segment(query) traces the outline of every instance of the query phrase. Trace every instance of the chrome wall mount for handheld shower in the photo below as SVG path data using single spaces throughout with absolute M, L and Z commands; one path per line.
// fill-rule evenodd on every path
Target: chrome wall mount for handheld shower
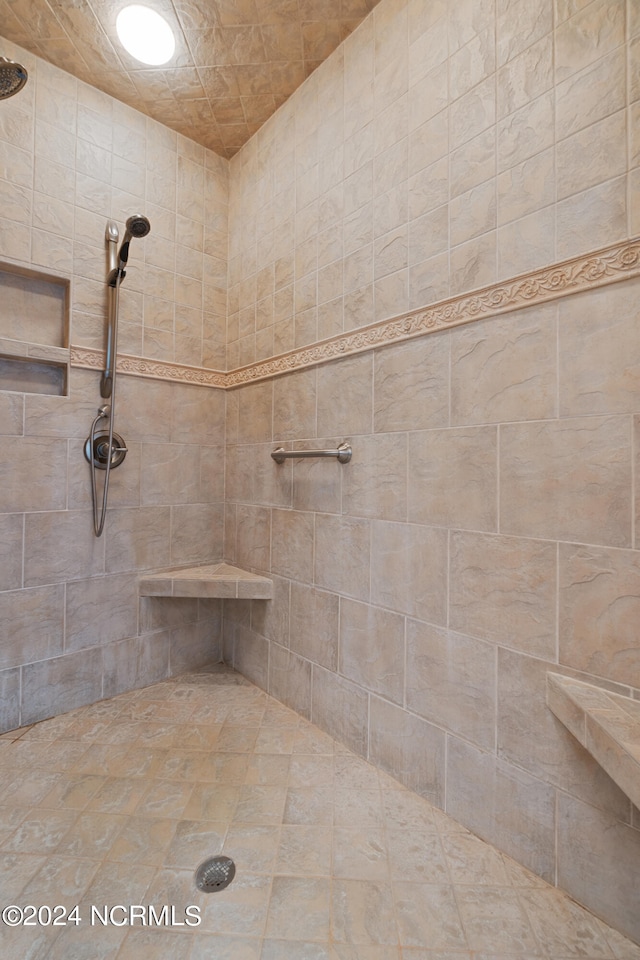
M 150 230 L 149 220 L 138 213 L 127 220 L 123 241 L 118 252 L 119 229 L 115 221 L 108 221 L 105 233 L 107 252 L 107 284 L 108 314 L 105 369 L 102 375 L 100 387 L 101 396 L 110 402 L 100 407 L 91 427 L 90 434 L 85 443 L 84 453 L 90 467 L 94 525 L 95 536 L 99 537 L 103 532 L 106 514 L 110 470 L 122 464 L 127 452 L 127 447 L 122 437 L 114 431 L 117 337 L 120 286 L 125 276 L 129 253 L 129 245 L 132 238 L 146 236 Z M 98 509 L 96 470 L 104 470 L 104 479 L 101 510 Z M 108 429 L 98 431 L 98 424 L 103 420 L 108 420 Z

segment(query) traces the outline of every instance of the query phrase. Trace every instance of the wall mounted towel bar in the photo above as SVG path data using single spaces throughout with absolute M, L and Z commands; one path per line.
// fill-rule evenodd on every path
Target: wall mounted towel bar
M 335 449 L 309 450 L 293 450 L 287 451 L 280 447 L 271 452 L 271 456 L 274 461 L 279 464 L 283 463 L 285 459 L 316 458 L 317 457 L 334 457 L 341 463 L 348 463 L 352 456 L 352 449 L 350 443 L 344 442 Z

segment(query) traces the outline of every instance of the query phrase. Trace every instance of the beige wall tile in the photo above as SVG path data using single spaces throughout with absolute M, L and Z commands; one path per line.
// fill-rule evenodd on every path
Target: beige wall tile
M 27 724 L 73 709 L 78 706 L 93 702 L 100 699 L 102 695 L 102 650 L 98 648 L 77 652 L 70 656 L 62 656 L 29 664 L 23 668 L 22 675 L 23 689 L 23 704 L 21 722 Z
M 105 565 L 105 542 L 94 537 L 92 517 L 90 511 L 61 511 L 55 512 L 29 513 L 25 519 L 25 561 L 24 582 L 25 586 L 85 578 L 103 573 Z
M 311 721 L 360 756 L 366 756 L 367 746 L 368 694 L 351 682 L 314 664 L 312 674 L 312 698 Z
M 454 331 L 451 336 L 451 419 L 453 424 L 462 424 L 541 419 L 554 416 L 556 404 L 556 306 L 548 305 L 485 322 L 476 323 Z
M 313 369 L 288 375 L 274 381 L 273 412 L 273 435 L 276 440 L 298 440 L 315 436 L 316 420 L 316 381 L 317 371 Z
M 439 807 L 444 807 L 445 753 L 445 737 L 442 730 L 426 722 L 422 719 L 385 700 L 372 696 L 370 703 L 369 759 L 402 783 Z
M 558 80 L 563 80 L 607 54 L 624 42 L 625 7 L 621 0 L 599 0 L 595 3 L 578 12 L 558 26 L 556 38 L 556 60 L 555 69 Z
M 377 604 L 433 623 L 446 624 L 447 570 L 447 535 L 446 530 L 414 524 L 374 521 L 371 530 L 371 598 Z
M 447 764 L 447 813 L 484 839 L 494 844 L 549 882 L 554 881 L 555 811 L 555 791 L 545 783 L 535 779 L 518 767 L 497 758 L 490 753 L 483 752 L 459 739 L 450 737 L 448 741 Z
M 306 582 L 311 582 L 313 575 L 314 539 L 314 514 L 296 511 L 273 509 L 271 515 L 272 554 L 271 563 L 274 572 L 282 576 Z
M 351 516 L 362 516 L 380 519 L 397 520 L 406 520 L 407 439 L 405 435 L 387 434 L 378 434 L 370 437 L 359 437 L 354 443 L 354 451 L 352 459 L 344 471 L 342 483 L 342 497 L 343 511 Z
M 352 435 L 371 432 L 372 422 L 372 391 L 373 361 L 372 354 L 365 354 L 319 367 L 317 375 L 318 404 L 317 415 L 318 433 L 323 436 Z
M 554 247 L 552 239 L 555 235 L 556 219 L 556 207 L 548 206 L 499 228 L 497 236 L 498 256 L 497 278 L 504 279 L 546 266 L 554 260 Z
M 181 564 L 211 562 L 221 558 L 223 533 L 223 503 L 211 504 L 197 503 L 193 504 L 177 504 L 171 507 L 171 564 Z
M 451 535 L 451 557 L 449 599 L 449 625 L 459 632 L 496 642 L 532 655 L 554 659 L 556 651 L 556 543 L 506 537 L 500 537 L 454 531 Z
M 20 670 L 16 668 L 0 671 L 0 721 L 3 730 L 12 730 L 20 726 Z
M 631 545 L 629 508 L 630 476 L 629 423 L 625 418 L 594 417 L 501 426 L 500 431 L 500 531 L 510 534 L 563 539 L 620 546 Z
M 8 591 L 0 594 L 0 621 L 2 625 L 2 643 L 0 647 L 0 664 L 2 668 L 17 666 L 31 659 L 39 661 L 62 654 L 64 638 L 64 586 L 56 585 L 24 590 Z
M 374 354 L 374 431 L 381 432 L 426 428 L 446 425 L 448 420 L 448 338 L 444 336 L 434 336 L 387 348 Z
M 490 645 L 425 623 L 409 620 L 407 626 L 406 707 L 439 727 L 467 739 L 485 749 L 494 750 L 496 737 L 495 718 L 496 654 Z
M 127 575 L 112 577 L 103 577 L 90 580 L 75 581 L 67 584 L 65 611 L 65 652 L 72 651 L 134 637 L 137 633 L 138 590 L 136 581 Z
M 342 599 L 340 605 L 339 672 L 362 687 L 380 694 L 397 703 L 402 704 L 404 695 L 404 668 L 405 626 L 404 617 L 370 605 Z
M 589 247 L 593 248 L 611 243 L 626 236 L 627 203 L 626 192 L 626 177 L 618 177 L 576 194 L 557 204 L 557 253 L 559 260 L 569 256 L 575 251 Z M 584 241 L 588 237 L 588 243 Z
M 65 443 L 48 439 L 13 437 L 3 438 L 3 457 L 0 463 L 0 483 L 2 487 L 2 508 L 4 512 L 15 512 L 35 510 L 61 510 L 66 506 L 66 488 L 67 472 Z
M 270 647 L 269 662 L 269 690 L 272 695 L 308 720 L 311 712 L 311 665 L 309 661 L 296 656 L 293 652 L 273 642 Z
M 497 489 L 497 430 L 491 427 L 423 431 L 409 435 L 408 519 L 413 522 L 473 529 L 495 530 L 497 519 L 496 503 Z
M 247 505 L 239 505 L 237 510 L 235 559 L 238 565 L 254 570 L 262 570 L 266 571 L 270 569 L 271 543 L 271 518 L 269 509 Z
M 637 641 L 635 633 L 635 608 L 637 601 L 640 566 L 636 552 L 560 544 L 560 559 L 559 659 L 561 663 L 592 675 L 640 686 L 640 665 L 637 661 Z
M 572 797 L 560 795 L 558 814 L 558 857 L 559 883 L 575 892 L 576 897 L 598 915 L 606 914 L 620 931 L 637 942 L 640 938 L 638 916 L 633 904 L 634 875 L 640 844 L 640 833 L 619 822 L 616 818 Z M 620 887 L 607 880 L 614 874 L 621 877 Z M 591 881 L 586 881 L 595 868 L 595 875 Z
M 170 565 L 170 507 L 158 506 L 135 510 L 131 508 L 116 508 L 110 512 L 106 536 L 105 557 L 106 573 L 117 573 L 129 570 L 152 569 L 161 569 Z M 85 523 L 89 525 L 89 519 L 85 516 Z
M 21 514 L 0 514 L 0 590 L 8 590 L 19 589 L 22 585 L 23 547 L 23 540 L 24 518 Z
M 317 514 L 316 519 L 315 581 L 318 587 L 366 601 L 369 599 L 370 529 L 370 521 L 363 519 Z
M 292 582 L 291 587 L 291 602 L 289 644 L 291 650 L 333 672 L 337 672 L 338 664 L 339 634 L 339 599 L 335 594 L 319 590 L 305 584 Z
M 546 672 L 558 670 L 557 664 L 500 648 L 498 652 L 498 756 L 510 763 L 518 765 L 539 781 L 556 786 L 568 793 L 611 812 L 618 817 L 628 817 L 628 800 L 597 763 L 548 709 L 545 702 Z
M 559 141 L 556 151 L 557 177 L 557 195 L 559 200 L 569 196 L 576 192 L 576 183 L 583 190 L 625 174 L 627 166 L 626 151 L 626 111 L 620 110 L 598 122 L 592 123 L 583 130 Z
M 614 413 L 633 413 L 636 409 L 638 366 L 640 357 L 636 357 L 635 318 L 635 307 L 640 284 L 635 279 L 606 291 L 595 291 L 563 300 L 559 305 L 560 410 L 562 416 Z

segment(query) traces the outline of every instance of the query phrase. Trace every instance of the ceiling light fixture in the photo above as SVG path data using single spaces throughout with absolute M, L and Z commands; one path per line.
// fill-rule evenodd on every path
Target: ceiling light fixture
M 165 19 L 152 9 L 142 5 L 135 4 L 124 7 L 117 16 L 116 27 L 119 39 L 128 53 L 144 64 L 156 66 L 167 63 L 172 57 L 175 51 L 175 40 L 173 32 Z

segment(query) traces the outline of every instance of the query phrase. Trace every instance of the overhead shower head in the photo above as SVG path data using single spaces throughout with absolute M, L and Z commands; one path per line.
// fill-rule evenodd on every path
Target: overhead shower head
M 21 64 L 0 56 L 0 99 L 5 99 L 10 97 L 19 92 L 27 82 L 28 76 L 27 70 Z

